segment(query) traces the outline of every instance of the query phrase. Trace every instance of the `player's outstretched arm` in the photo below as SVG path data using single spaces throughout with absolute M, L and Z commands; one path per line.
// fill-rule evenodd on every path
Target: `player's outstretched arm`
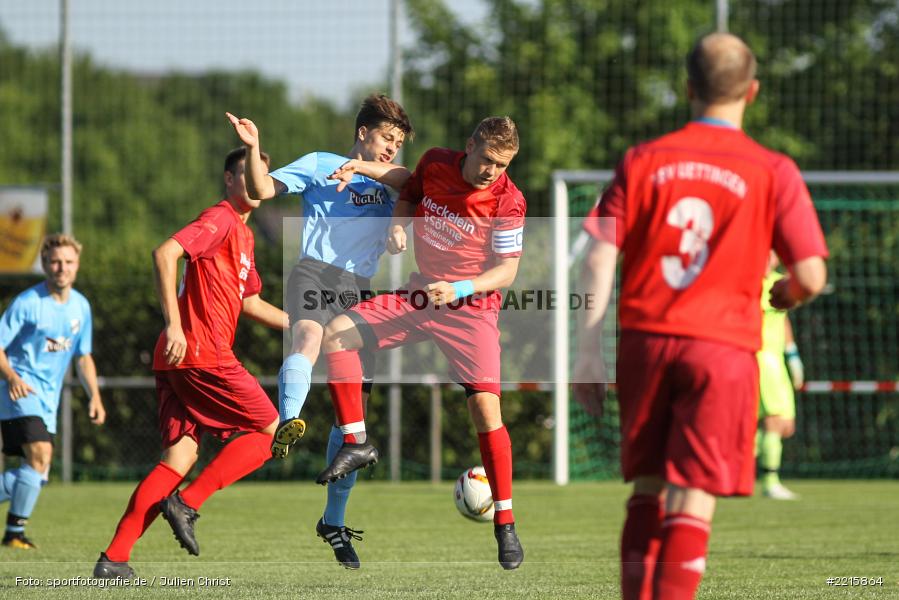
M 99 388 L 96 366 L 91 354 L 86 354 L 79 357 L 76 363 L 79 378 L 83 388 L 89 397 L 89 415 L 91 422 L 97 425 L 101 425 L 105 422 L 106 412 L 102 400 Z
M 268 168 L 260 155 L 259 133 L 257 127 L 250 119 L 237 117 L 227 111 L 225 114 L 241 141 L 248 148 L 245 163 L 245 175 L 247 192 L 250 198 L 256 200 L 268 200 L 287 191 L 284 184 L 273 179 L 268 173 Z
M 178 241 L 173 238 L 169 238 L 153 251 L 153 256 L 156 287 L 166 325 L 166 344 L 164 355 L 167 363 L 171 365 L 177 365 L 183 360 L 186 353 L 186 339 L 183 332 L 177 300 L 177 268 L 178 260 L 185 254 L 184 249 Z
M 351 180 L 354 174 L 359 174 L 374 179 L 399 191 L 406 183 L 411 175 L 410 171 L 405 167 L 388 163 L 372 161 L 366 161 L 355 159 L 350 159 L 328 176 L 329 179 L 340 180 L 336 191 L 341 192 Z
M 34 392 L 33 388 L 22 380 L 16 372 L 12 368 L 4 349 L 0 348 L 0 374 L 8 384 L 9 393 L 11 401 L 16 401 Z
M 606 391 L 607 375 L 602 354 L 602 333 L 603 323 L 614 284 L 614 277 L 619 251 L 615 245 L 607 242 L 594 240 L 589 246 L 581 270 L 579 288 L 585 299 L 585 309 L 579 313 L 577 356 L 573 376 L 573 391 L 576 399 L 589 414 L 598 417 L 602 415 Z
M 289 328 L 289 318 L 286 312 L 262 299 L 258 294 L 243 298 L 242 305 L 242 314 L 256 321 L 274 329 L 285 330 Z
M 785 310 L 797 307 L 814 299 L 824 288 L 827 278 L 826 264 L 823 258 L 819 256 L 814 256 L 799 261 L 787 267 L 789 275 L 779 280 L 772 286 L 770 294 L 770 303 L 774 308 Z

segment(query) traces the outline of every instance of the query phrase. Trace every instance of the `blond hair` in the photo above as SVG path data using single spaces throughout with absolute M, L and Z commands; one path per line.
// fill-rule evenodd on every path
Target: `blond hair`
M 73 248 L 79 256 L 83 245 L 72 236 L 62 233 L 54 233 L 46 236 L 42 242 L 40 253 L 42 262 L 46 263 L 49 259 L 51 252 L 56 248 L 68 246 Z
M 519 148 L 519 141 L 517 127 L 512 119 L 506 115 L 501 117 L 489 117 L 482 120 L 475 129 L 471 136 L 477 145 L 486 144 L 493 149 L 501 151 L 512 151 L 517 152 Z

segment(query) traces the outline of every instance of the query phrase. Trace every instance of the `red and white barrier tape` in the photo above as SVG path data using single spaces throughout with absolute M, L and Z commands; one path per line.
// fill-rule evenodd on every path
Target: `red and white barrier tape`
M 899 392 L 899 381 L 823 381 L 807 381 L 801 390 L 808 393 L 821 393 L 838 392 L 861 393 L 880 393 Z
M 862 380 L 856 381 L 818 380 L 806 382 L 801 391 L 812 394 L 836 392 L 859 393 L 888 393 L 899 392 L 899 381 L 868 381 Z M 501 387 L 506 391 L 552 391 L 554 387 L 551 382 L 504 382 Z M 615 384 L 610 382 L 609 387 L 614 388 Z

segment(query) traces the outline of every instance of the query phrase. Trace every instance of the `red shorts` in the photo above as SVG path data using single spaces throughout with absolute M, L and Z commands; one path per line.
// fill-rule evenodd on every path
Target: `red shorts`
M 163 448 L 168 448 L 184 436 L 189 436 L 199 443 L 203 431 L 223 440 L 236 433 L 262 430 L 278 418 L 278 414 L 273 404 L 256 379 L 240 363 L 229 367 L 172 369 L 155 371 L 159 414 L 159 423 Z
M 618 356 L 617 377 L 622 443 L 622 471 L 627 482 L 638 476 L 658 476 L 677 486 L 701 489 L 716 496 L 752 495 L 755 474 L 754 445 L 759 386 L 757 361 L 754 352 L 719 342 L 626 330 L 622 332 Z
M 388 349 L 432 339 L 449 362 L 451 378 L 466 388 L 467 393 L 486 392 L 501 396 L 500 333 L 498 327 L 499 305 L 498 298 L 471 298 L 469 302 L 436 307 L 427 302 L 426 294 L 420 290 L 382 294 L 360 303 L 348 312 L 359 325 L 359 317 L 371 328 L 371 335 L 361 332 L 367 348 Z

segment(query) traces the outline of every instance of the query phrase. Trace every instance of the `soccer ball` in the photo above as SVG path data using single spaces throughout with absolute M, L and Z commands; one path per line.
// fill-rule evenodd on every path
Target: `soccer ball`
M 475 521 L 486 522 L 492 521 L 494 514 L 494 503 L 485 470 L 482 466 L 477 466 L 463 472 L 456 480 L 453 494 L 456 507 L 462 515 Z

